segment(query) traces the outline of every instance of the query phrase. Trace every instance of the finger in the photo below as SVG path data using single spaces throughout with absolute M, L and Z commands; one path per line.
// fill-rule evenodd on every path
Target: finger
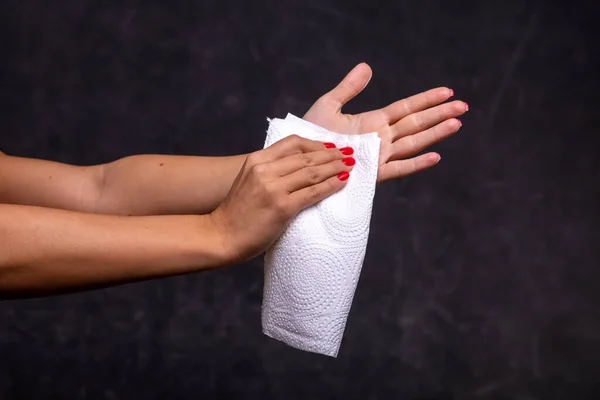
M 292 155 L 275 161 L 269 164 L 269 168 L 278 176 L 286 176 L 304 168 L 317 166 L 329 163 L 333 161 L 340 160 L 345 157 L 339 149 L 334 148 L 313 152 L 305 152 Z
M 442 122 L 441 123 L 423 131 L 415 134 L 403 137 L 395 141 L 392 145 L 391 160 L 410 157 L 420 152 L 430 146 L 445 139 L 458 131 L 462 125 L 461 121 L 455 118 L 451 118 Z
M 459 116 L 465 113 L 468 109 L 467 103 L 460 101 L 454 101 L 449 103 L 444 104 L 419 112 L 414 113 L 402 119 L 392 126 L 392 131 L 393 139 L 396 139 L 423 131 L 445 120 Z
M 316 166 L 307 166 L 283 178 L 283 187 L 290 193 L 318 184 L 345 171 L 350 173 L 356 161 L 352 157 L 348 157 L 341 160 L 337 160 L 324 164 Z
M 393 179 L 396 179 L 405 177 L 420 171 L 428 169 L 434 166 L 440 161 L 441 157 L 436 153 L 428 153 L 409 159 L 389 162 L 379 167 L 378 177 L 377 179 L 378 183 Z
M 439 104 L 445 101 L 454 95 L 453 90 L 446 87 L 441 87 L 429 90 L 395 102 L 382 109 L 382 111 L 388 120 L 388 124 L 392 124 L 409 115 Z
M 368 84 L 372 76 L 372 71 L 369 65 L 365 63 L 361 63 L 354 67 L 335 88 L 323 96 L 320 100 L 326 103 L 333 104 L 339 110 L 348 102 L 362 91 Z
M 293 209 L 300 211 L 303 209 L 315 204 L 343 188 L 347 181 L 347 177 L 344 181 L 336 176 L 333 176 L 320 183 L 306 187 L 295 192 L 290 195 L 289 200 Z
M 295 154 L 319 151 L 327 148 L 324 142 L 311 140 L 295 135 L 291 135 L 275 143 L 261 151 L 261 162 L 271 162 Z

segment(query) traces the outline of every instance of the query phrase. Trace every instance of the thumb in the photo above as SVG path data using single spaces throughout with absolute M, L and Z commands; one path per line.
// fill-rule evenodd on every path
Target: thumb
M 368 84 L 372 76 L 372 71 L 369 65 L 363 62 L 354 67 L 334 89 L 329 92 L 324 96 L 328 102 L 334 103 L 339 109 L 362 91 Z

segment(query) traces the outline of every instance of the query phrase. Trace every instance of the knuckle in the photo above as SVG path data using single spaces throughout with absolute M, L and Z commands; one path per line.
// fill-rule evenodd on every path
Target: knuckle
M 260 178 L 264 177 L 267 171 L 267 167 L 266 164 L 256 164 L 252 166 L 251 171 L 253 175 L 259 178 Z
M 289 135 L 286 139 L 289 143 L 295 146 L 299 145 L 301 142 L 301 138 L 300 136 L 296 134 Z
M 399 162 L 395 164 L 395 176 L 399 177 L 403 177 L 406 175 L 404 165 L 401 163 Z
M 313 161 L 313 157 L 306 153 L 299 153 L 298 156 L 299 160 L 305 165 L 311 165 Z
M 258 152 L 254 152 L 249 155 L 246 160 L 246 164 L 251 167 L 255 165 L 259 162 L 260 156 Z
M 314 182 L 318 181 L 319 177 L 319 174 L 316 168 L 312 167 L 307 167 L 304 169 L 307 177 L 308 177 L 309 181 Z
M 289 202 L 285 196 L 277 196 L 273 198 L 273 202 L 272 204 L 278 215 L 287 216 L 289 212 L 290 207 Z
M 321 194 L 321 193 L 318 187 L 316 186 L 312 186 L 308 188 L 307 193 L 308 191 L 308 196 L 311 201 L 318 200 Z
M 443 134 L 443 132 L 440 126 L 434 126 L 428 131 L 429 135 L 428 140 L 433 141 L 431 142 L 436 142 L 442 138 Z M 425 138 L 423 141 L 426 142 Z
M 279 196 L 279 191 L 276 185 L 272 183 L 265 183 L 264 186 L 264 191 L 268 198 L 275 199 Z
M 420 113 L 416 113 L 412 115 L 413 124 L 418 128 L 420 128 L 424 125 L 423 124 L 422 116 L 418 114 Z
M 418 138 L 415 136 L 417 135 L 414 135 L 410 136 L 410 147 L 411 147 L 413 151 L 417 151 L 420 148 Z
M 348 89 L 353 91 L 357 89 L 358 87 L 357 82 L 351 79 L 346 79 L 342 81 L 342 86 Z
M 413 108 L 410 101 L 406 100 L 405 99 L 402 103 L 404 109 L 404 113 L 405 115 L 409 115 L 413 114 Z
M 325 191 L 327 195 L 330 195 L 336 192 L 341 189 L 343 185 L 341 185 L 339 180 L 329 180 L 327 181 L 325 187 L 326 185 Z

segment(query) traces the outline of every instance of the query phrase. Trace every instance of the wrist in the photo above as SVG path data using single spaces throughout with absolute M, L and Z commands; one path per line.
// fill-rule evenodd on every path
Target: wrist
M 224 267 L 240 262 L 240 260 L 233 244 L 225 228 L 224 217 L 220 208 L 216 208 L 214 211 L 208 214 L 200 216 L 205 230 L 210 233 L 206 234 L 211 239 L 205 243 L 209 243 L 210 251 L 213 257 L 218 260 L 219 266 Z

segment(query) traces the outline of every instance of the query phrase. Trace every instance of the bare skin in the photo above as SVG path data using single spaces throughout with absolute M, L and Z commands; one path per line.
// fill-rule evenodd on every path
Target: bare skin
M 338 149 L 327 149 L 322 143 L 291 137 L 266 149 L 249 154 L 226 157 L 207 157 L 144 155 L 128 157 L 103 165 L 80 167 L 48 161 L 0 155 L 0 298 L 26 297 L 73 291 L 194 272 L 244 261 L 261 253 L 275 240 L 289 220 L 301 210 L 341 189 L 346 181 L 338 178 L 338 174 L 351 171 L 352 167 L 341 162 L 345 158 Z M 453 95 L 449 88 L 438 88 L 398 101 L 381 109 L 355 115 L 341 113 L 341 107 L 364 89 L 372 74 L 367 64 L 360 64 L 351 71 L 337 87 L 320 98 L 303 118 L 333 131 L 350 134 L 377 132 L 382 140 L 378 182 L 401 178 L 436 165 L 440 158 L 437 153 L 415 154 L 456 132 L 461 124 L 456 118 L 469 108 L 461 100 L 442 104 Z
M 323 96 L 305 114 L 304 119 L 330 130 L 341 133 L 354 134 L 377 132 L 381 140 L 380 163 L 378 177 L 378 183 L 407 176 L 434 166 L 440 161 L 440 154 L 432 152 L 414 156 L 432 145 L 447 138 L 458 131 L 462 123 L 456 118 L 468 111 L 468 106 L 465 102 L 457 100 L 447 103 L 443 103 L 454 95 L 453 90 L 445 87 L 435 88 L 398 101 L 379 109 L 354 115 L 342 114 L 342 107 L 363 90 L 371 79 L 372 72 L 368 64 L 362 63 L 354 68 L 334 89 Z
M 329 149 L 324 144 L 295 136 L 291 136 L 248 156 L 224 202 L 213 213 L 202 215 L 129 217 L 61 210 L 44 207 L 0 204 L 0 292 L 3 297 L 20 297 L 70 291 L 188 273 L 243 261 L 260 253 L 275 240 L 290 219 L 301 210 L 321 200 L 343 187 L 347 181 L 339 173 L 349 172 L 353 168 L 343 163 L 344 157 L 339 149 Z

